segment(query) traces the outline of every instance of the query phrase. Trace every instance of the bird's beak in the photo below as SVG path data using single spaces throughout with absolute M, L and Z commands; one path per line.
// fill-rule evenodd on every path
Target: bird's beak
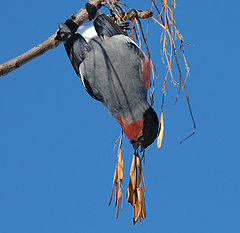
M 139 141 L 133 141 L 132 144 L 135 151 L 136 151 L 141 144 Z

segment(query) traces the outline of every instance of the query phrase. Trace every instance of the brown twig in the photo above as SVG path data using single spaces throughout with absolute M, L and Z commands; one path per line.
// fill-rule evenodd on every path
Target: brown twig
M 147 19 L 152 17 L 153 13 L 151 10 L 151 9 L 143 11 L 140 11 L 132 9 L 131 10 L 123 12 L 124 11 L 120 12 L 119 13 L 116 9 L 116 14 L 110 15 L 110 19 L 112 15 L 113 16 L 114 16 L 117 22 L 118 22 L 120 18 L 121 20 L 126 22 L 127 21 L 131 21 L 135 19 Z
M 174 55 L 175 60 L 176 62 L 179 73 L 180 79 L 183 86 L 182 87 L 185 93 L 185 97 L 186 97 L 189 110 L 190 114 L 193 124 L 193 130 L 191 134 L 182 140 L 181 139 L 180 144 L 182 143 L 189 138 L 195 134 L 196 129 L 196 125 L 192 111 L 189 98 L 187 92 L 185 85 L 185 83 L 182 74 L 180 66 L 178 61 L 176 49 L 174 42 L 171 36 L 170 36 L 172 48 Z M 183 53 L 185 64 L 185 65 L 187 68 L 187 77 L 189 73 L 189 69 L 187 65 L 186 66 L 186 61 L 184 53 Z M 167 24 L 169 33 L 171 35 L 168 19 L 166 20 Z
M 25 64 L 29 62 L 33 59 L 37 57 L 42 55 L 49 50 L 50 50 L 55 48 L 62 42 L 56 39 L 56 38 L 58 30 L 57 31 L 43 42 L 19 56 L 8 61 L 2 64 L 0 64 L 0 77 L 6 75 L 11 72 L 15 70 Z M 76 15 L 72 15 L 71 18 L 75 23 L 79 26 L 88 20 L 88 15 L 86 11 L 85 7 L 84 7 L 80 9 Z M 90 3 L 97 6 L 99 8 L 101 7 L 104 0 L 90 0 Z
M 185 81 L 184 81 L 183 77 L 177 56 L 177 53 L 175 43 L 173 37 L 174 32 L 175 30 L 176 40 L 177 36 L 180 41 L 182 47 L 184 42 L 183 37 L 177 28 L 173 15 L 173 9 L 170 9 L 168 5 L 166 0 L 161 0 L 162 5 L 162 9 L 161 13 L 160 11 L 155 3 L 155 0 L 152 0 L 153 4 L 159 15 L 156 17 L 161 19 L 161 24 L 156 18 L 152 17 L 153 20 L 161 26 L 164 30 L 163 32 L 164 34 L 163 49 L 162 47 L 163 53 L 163 63 L 164 61 L 164 57 L 166 61 L 168 69 L 164 80 L 163 93 L 165 93 L 165 85 L 168 74 L 169 72 L 172 78 L 173 84 L 174 84 L 178 83 L 173 79 L 173 76 L 171 72 L 172 70 L 172 57 L 174 56 L 180 78 L 179 86 L 179 90 L 176 98 L 176 102 L 180 94 L 181 86 L 183 90 L 184 90 L 187 101 L 188 107 L 193 124 L 193 130 L 191 134 L 181 141 L 179 142 L 182 143 L 187 139 L 193 135 L 195 134 L 196 129 L 196 125 L 192 111 L 189 98 L 187 94 L 186 86 L 185 86 L 190 70 L 188 66 L 187 62 L 183 48 L 182 49 L 182 55 L 184 60 L 186 71 L 187 69 Z M 171 48 L 171 53 L 169 54 L 166 48 L 167 40 L 167 34 L 169 39 Z M 175 1 L 172 1 L 172 8 L 175 8 Z

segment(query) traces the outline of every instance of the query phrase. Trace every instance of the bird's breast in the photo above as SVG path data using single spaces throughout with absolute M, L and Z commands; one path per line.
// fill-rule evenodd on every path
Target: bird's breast
M 123 118 L 115 119 L 118 121 L 129 140 L 136 140 L 143 135 L 143 119 L 139 119 L 133 122 L 127 123 L 129 121 L 126 118 L 122 117 Z

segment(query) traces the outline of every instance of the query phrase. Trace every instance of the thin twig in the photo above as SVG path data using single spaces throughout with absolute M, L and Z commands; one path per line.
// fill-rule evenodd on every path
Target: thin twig
M 179 97 L 181 88 L 181 85 L 185 93 L 185 97 L 186 97 L 189 110 L 192 120 L 193 124 L 193 128 L 194 128 L 191 134 L 180 142 L 181 143 L 182 143 L 187 139 L 193 135 L 195 134 L 196 129 L 196 125 L 191 108 L 190 102 L 187 93 L 185 85 L 186 83 L 187 78 L 189 75 L 189 67 L 188 67 L 185 55 L 184 50 L 182 50 L 183 57 L 185 64 L 185 65 L 187 72 L 185 81 L 184 81 L 181 70 L 178 60 L 177 55 L 175 43 L 173 37 L 173 27 L 177 36 L 180 40 L 182 45 L 183 41 L 183 37 L 179 31 L 178 30 L 175 21 L 173 17 L 173 10 L 170 9 L 168 5 L 166 0 L 161 0 L 162 5 L 162 9 L 161 13 L 156 5 L 154 0 L 153 1 L 153 3 L 155 8 L 159 14 L 157 17 L 161 19 L 162 23 L 161 23 L 156 19 L 152 17 L 152 19 L 160 25 L 164 30 L 163 52 L 163 56 L 165 55 L 165 58 L 167 62 L 168 68 L 164 81 L 163 93 L 165 93 L 165 86 L 167 78 L 169 71 L 171 75 L 171 64 L 172 52 L 173 52 L 180 78 L 178 95 L 177 96 L 176 101 L 178 97 Z M 166 32 L 168 35 L 169 39 L 171 43 L 171 54 L 169 54 L 166 50 Z M 175 8 L 175 1 L 173 1 L 172 7 Z M 164 19 L 162 16 L 162 12 L 164 12 Z M 170 57 L 170 61 L 169 62 L 168 57 Z M 163 57 L 163 62 L 164 62 L 164 58 Z M 172 79 L 173 81 L 173 76 Z

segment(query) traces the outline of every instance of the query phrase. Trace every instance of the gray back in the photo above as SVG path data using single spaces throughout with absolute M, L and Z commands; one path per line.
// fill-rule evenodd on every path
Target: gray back
M 147 102 L 147 90 L 142 81 L 142 74 L 141 57 L 136 53 L 132 47 L 128 46 L 127 40 L 130 39 L 123 35 L 117 35 L 103 40 L 98 37 L 88 42 L 92 49 L 87 55 L 85 59 L 79 67 L 81 76 L 83 76 L 85 80 L 87 80 L 92 89 L 94 95 L 100 99 L 106 106 L 111 114 L 116 118 L 127 116 L 130 116 L 132 121 L 142 118 L 145 110 L 149 108 L 149 104 Z

